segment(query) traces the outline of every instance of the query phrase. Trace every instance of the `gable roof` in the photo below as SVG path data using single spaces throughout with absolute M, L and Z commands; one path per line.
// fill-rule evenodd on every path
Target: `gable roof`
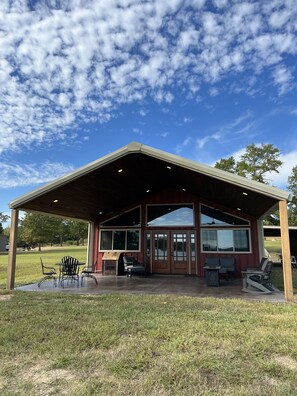
M 10 208 L 31 211 L 36 211 L 89 221 L 95 221 L 109 213 L 115 213 L 140 202 L 149 194 L 168 188 L 186 191 L 207 200 L 218 203 L 228 208 L 235 209 L 240 208 L 242 212 L 259 218 L 269 211 L 281 200 L 289 200 L 288 192 L 257 182 L 205 165 L 135 142 L 133 142 L 118 150 L 49 183 L 10 202 Z

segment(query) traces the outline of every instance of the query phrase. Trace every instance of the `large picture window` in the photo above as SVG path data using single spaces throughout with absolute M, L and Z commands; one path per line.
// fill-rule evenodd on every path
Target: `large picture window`
M 249 229 L 232 229 L 226 230 L 227 229 L 214 230 L 204 229 L 201 231 L 202 251 L 205 252 L 210 252 L 208 251 L 217 252 L 250 252 L 250 244 Z
M 101 230 L 100 235 L 100 251 L 140 251 L 140 234 L 139 230 Z
M 184 226 L 194 226 L 193 204 L 169 204 L 167 205 L 147 205 L 147 226 L 153 227 Z

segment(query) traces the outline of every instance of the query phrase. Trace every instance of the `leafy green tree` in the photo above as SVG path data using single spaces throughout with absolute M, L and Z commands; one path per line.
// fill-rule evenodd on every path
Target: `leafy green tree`
M 288 181 L 288 189 L 292 195 L 292 200 L 289 204 L 289 225 L 296 226 L 297 224 L 297 164 L 292 170 L 291 176 L 289 176 Z
M 246 146 L 245 153 L 241 155 L 240 159 L 236 162 L 233 156 L 216 162 L 215 167 L 247 178 L 253 180 L 268 184 L 268 182 L 265 176 L 267 173 L 274 172 L 279 172 L 279 169 L 283 162 L 279 160 L 280 153 L 279 149 L 270 144 L 263 144 L 259 147 L 254 144 Z
M 76 241 L 77 246 L 79 246 L 80 240 L 82 240 L 82 245 L 84 240 L 87 237 L 88 233 L 88 227 L 87 223 L 82 222 L 78 221 L 70 220 L 68 222 L 67 220 L 68 229 L 69 233 Z
M 2 213 L 4 212 L 0 212 L 0 234 L 3 234 L 4 231 L 2 223 L 6 222 L 9 218 L 9 216 L 4 214 Z

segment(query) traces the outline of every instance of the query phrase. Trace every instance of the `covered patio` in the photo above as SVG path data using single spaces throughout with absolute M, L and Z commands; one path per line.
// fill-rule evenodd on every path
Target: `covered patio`
M 232 258 L 236 261 L 235 281 L 241 283 L 242 271 L 248 267 L 257 268 L 264 253 L 263 219 L 274 210 L 279 209 L 283 264 L 285 300 L 290 301 L 294 300 L 292 280 L 290 243 L 288 229 L 287 204 L 290 197 L 288 192 L 158 150 L 133 141 L 124 147 L 40 188 L 33 191 L 11 202 L 11 225 L 7 286 L 9 290 L 14 289 L 18 220 L 20 210 L 50 214 L 85 221 L 89 224 L 87 267 L 100 274 L 103 272 L 107 254 L 118 255 L 131 255 L 145 266 L 147 271 L 152 277 L 137 280 L 139 286 L 151 291 L 158 290 L 170 290 L 170 284 L 160 284 L 161 275 L 174 276 L 171 285 L 176 287 L 182 278 L 190 284 L 180 284 L 183 293 L 197 293 L 197 285 L 204 284 L 204 267 L 207 257 Z M 112 283 L 115 290 L 129 288 L 134 279 L 129 283 L 125 277 L 115 277 L 114 283 L 111 278 L 102 277 L 102 290 Z M 216 296 L 223 292 L 223 285 L 212 290 Z M 118 275 L 118 260 L 114 267 L 114 275 Z
M 130 278 L 123 276 L 107 276 L 96 274 L 98 285 L 91 279 L 85 278 L 82 286 L 77 287 L 76 283 L 65 284 L 64 288 L 58 286 L 54 288 L 53 281 L 48 281 L 43 283 L 39 289 L 37 283 L 19 287 L 15 290 L 24 291 L 28 291 L 71 294 L 88 295 L 114 293 L 164 295 L 173 295 L 210 298 L 208 297 L 223 298 L 230 298 L 243 299 L 249 301 L 255 301 L 286 302 L 284 293 L 280 292 L 267 295 L 259 294 L 251 294 L 242 292 L 242 282 L 239 278 L 222 282 L 220 287 L 208 287 L 203 279 L 195 277 L 183 276 L 154 275 L 145 277 L 141 276 L 137 276 Z

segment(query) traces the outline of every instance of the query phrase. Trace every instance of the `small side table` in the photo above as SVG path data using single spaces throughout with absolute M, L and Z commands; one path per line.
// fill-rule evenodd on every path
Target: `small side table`
M 219 273 L 220 267 L 210 267 L 206 266 L 204 267 L 205 271 L 205 277 L 207 286 L 220 286 L 220 282 Z

